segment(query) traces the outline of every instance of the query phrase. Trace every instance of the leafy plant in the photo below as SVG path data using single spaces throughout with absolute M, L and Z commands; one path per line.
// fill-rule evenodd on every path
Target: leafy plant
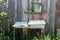
M 44 40 L 60 40 L 60 35 L 59 37 L 57 33 L 57 37 L 56 37 L 52 35 L 48 34 L 46 35 L 41 39 Z M 31 40 L 41 40 L 37 38 L 38 37 L 33 37 L 33 39 Z
M 47 36 L 44 36 L 43 40 L 60 40 L 60 38 L 58 36 L 56 37 L 52 35 L 48 34 Z
M 6 19 L 4 18 L 8 15 L 7 14 L 6 12 L 1 12 L 0 15 L 0 25 L 1 27 L 0 27 L 2 31 L 0 33 L 0 40 L 7 40 L 8 38 L 8 37 L 4 35 L 4 31 L 2 27 L 2 23 L 4 21 L 1 21 Z
M 1 33 L 0 34 L 0 40 L 8 40 L 8 37 L 4 35 Z
M 0 15 L 2 17 L 6 17 L 7 15 L 7 13 L 5 12 L 1 12 Z
M 31 40 L 40 40 L 36 37 L 35 37 Z
M 44 36 L 44 40 L 51 40 L 51 36 L 50 38 L 49 34 L 46 36 Z
M 8 37 L 6 36 L 0 36 L 0 40 L 8 40 Z

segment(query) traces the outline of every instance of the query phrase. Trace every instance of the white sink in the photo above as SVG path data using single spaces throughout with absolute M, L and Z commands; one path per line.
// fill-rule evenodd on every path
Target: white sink
M 15 28 L 28 28 L 27 22 L 17 22 L 12 26 Z
M 28 26 L 29 24 L 30 26 L 30 28 L 37 28 L 44 29 L 45 25 L 46 24 L 44 20 L 29 20 Z
M 44 29 L 45 25 L 46 24 L 44 20 L 29 20 L 28 24 L 27 22 L 17 22 L 12 26 L 15 28 L 31 28 L 34 29 L 32 28 L 36 29 L 34 28 Z

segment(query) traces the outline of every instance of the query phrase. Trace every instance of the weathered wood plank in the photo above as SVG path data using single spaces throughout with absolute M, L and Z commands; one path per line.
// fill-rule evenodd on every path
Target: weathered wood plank
M 50 31 L 53 35 L 55 32 L 55 20 L 56 8 L 56 0 L 50 0 L 50 8 L 49 17 L 49 21 Z

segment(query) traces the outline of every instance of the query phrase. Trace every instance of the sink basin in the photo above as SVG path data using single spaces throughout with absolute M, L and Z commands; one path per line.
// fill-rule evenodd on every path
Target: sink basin
M 46 24 L 44 20 L 29 20 L 28 24 L 27 22 L 17 22 L 12 26 L 15 28 L 29 28 L 36 29 L 34 28 L 44 29 L 45 25 Z
M 29 24 L 30 28 L 37 28 L 44 29 L 45 25 L 46 24 L 44 20 L 29 20 L 28 26 Z
M 28 28 L 27 22 L 17 22 L 12 26 L 15 28 Z

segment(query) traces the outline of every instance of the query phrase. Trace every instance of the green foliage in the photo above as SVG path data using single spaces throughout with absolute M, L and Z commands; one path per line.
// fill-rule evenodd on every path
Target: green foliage
M 1 20 L 5 20 L 4 19 L 7 15 L 7 13 L 5 12 L 1 12 L 0 15 L 0 27 L 2 30 L 2 23 L 3 21 Z M 1 31 L 0 34 L 0 40 L 8 40 L 8 37 L 4 35 L 4 31 Z
M 47 36 L 44 36 L 43 40 L 60 40 L 60 38 L 58 36 L 56 37 L 52 35 L 48 34 Z
M 1 12 L 0 15 L 0 26 L 2 26 L 2 20 L 4 20 L 4 19 L 7 15 L 7 13 L 5 12 Z
M 2 17 L 6 17 L 7 15 L 7 13 L 5 12 L 1 12 L 0 15 Z
M 31 40 L 40 40 L 36 37 L 35 37 Z
M 60 40 L 60 29 L 57 29 L 57 38 L 55 39 Z
M 51 40 L 51 36 L 48 34 L 46 37 L 45 35 L 43 39 L 46 40 Z
M 43 40 L 60 40 L 60 36 L 55 37 L 55 36 L 48 34 L 49 35 L 45 35 L 42 39 Z M 37 38 L 38 37 L 33 37 L 33 39 L 31 40 L 41 40 Z
M 4 36 L 1 32 L 0 34 L 0 40 L 8 40 L 8 36 Z
M 0 40 L 8 40 L 8 37 L 6 36 L 0 36 Z

